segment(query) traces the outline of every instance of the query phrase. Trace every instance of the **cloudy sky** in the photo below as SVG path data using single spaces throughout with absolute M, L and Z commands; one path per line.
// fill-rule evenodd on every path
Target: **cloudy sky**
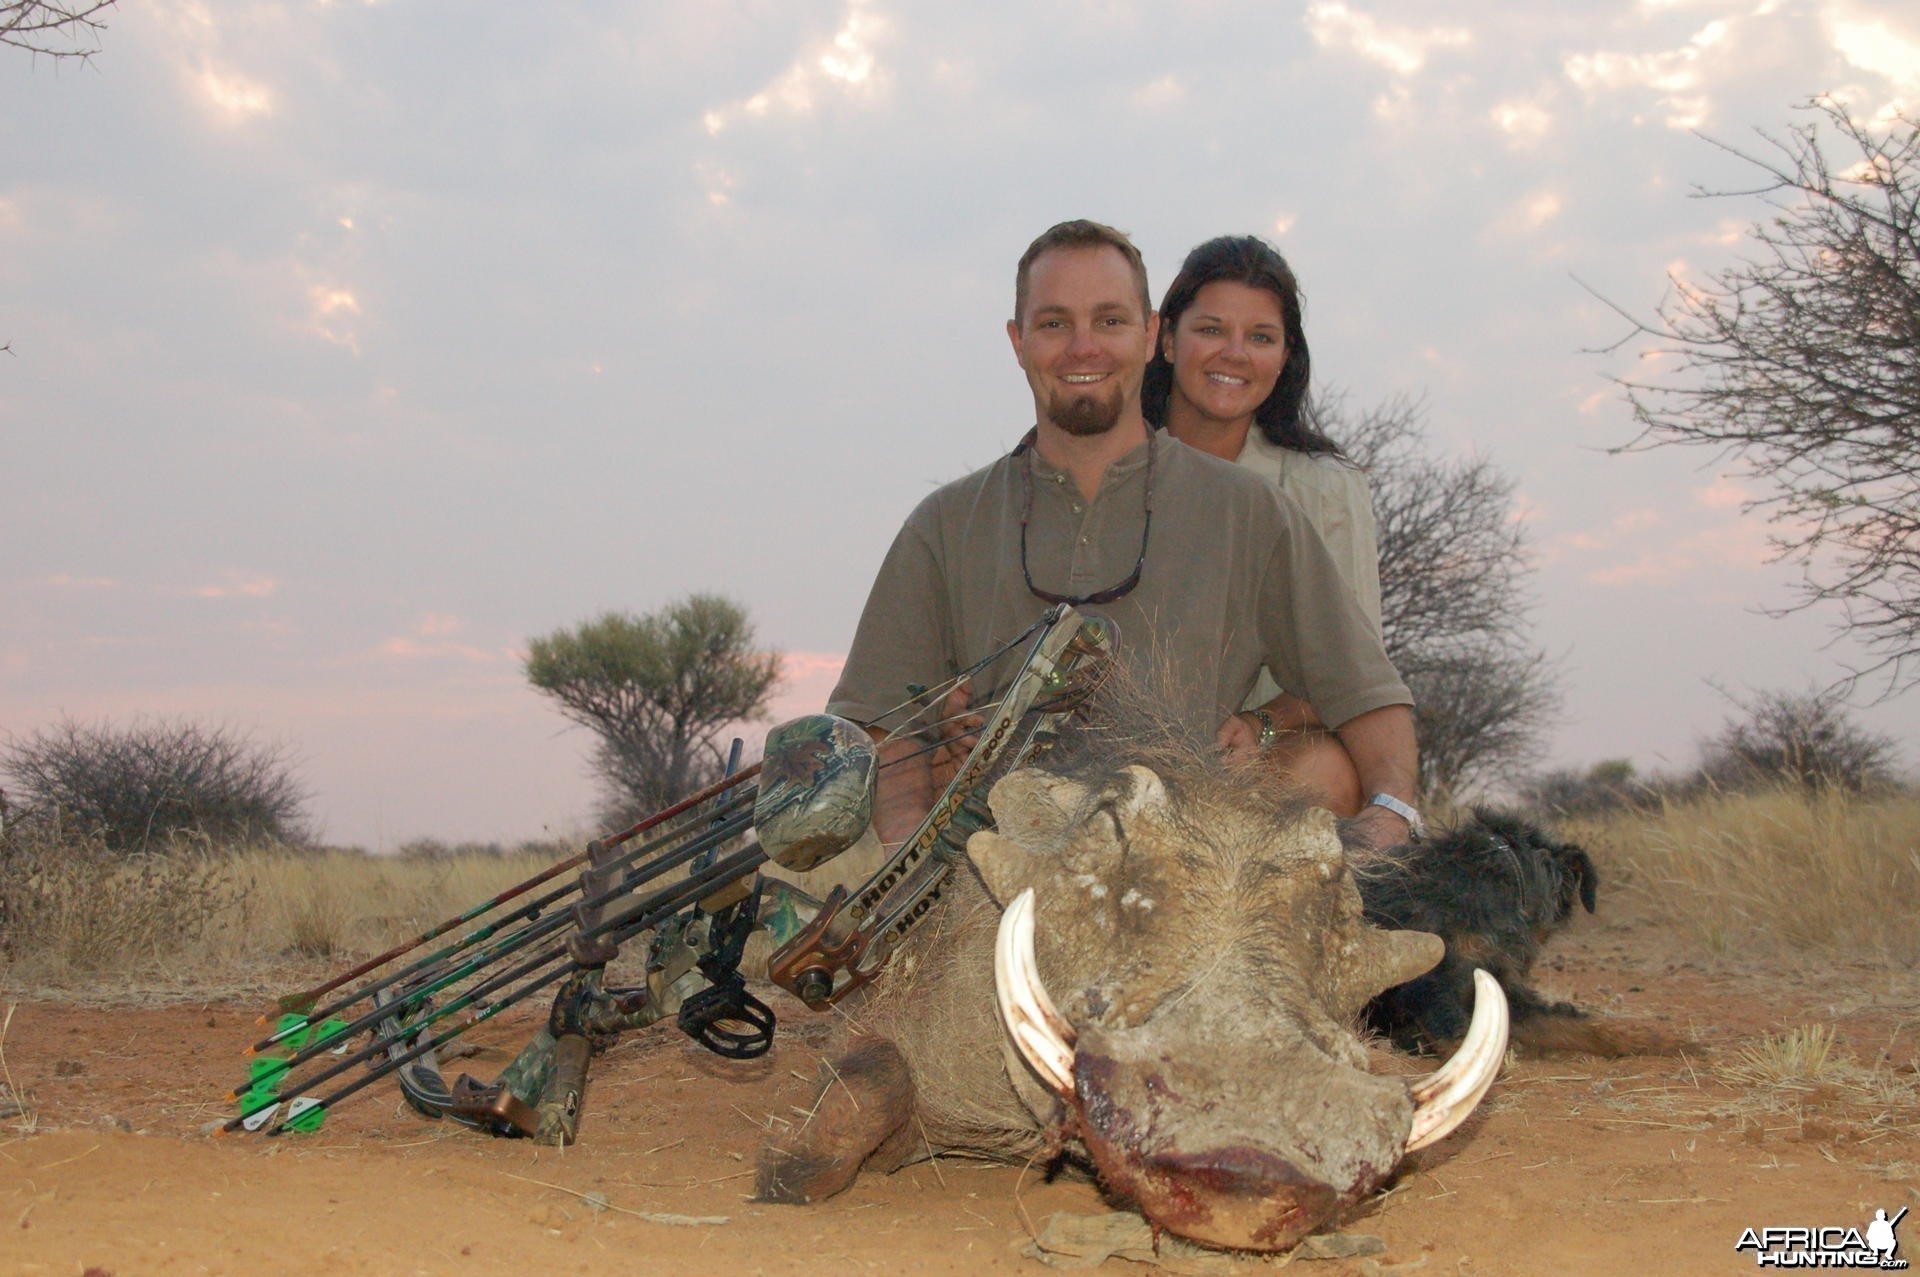
M 591 805 L 586 734 L 566 726 L 520 676 L 524 640 L 610 608 L 651 609 L 696 589 L 732 594 L 790 661 L 781 712 L 819 708 L 892 531 L 929 487 L 993 459 L 1031 424 L 1031 406 L 1002 331 L 1018 252 L 1052 221 L 1091 215 L 1132 232 L 1160 290 L 1189 246 L 1216 233 L 1258 231 L 1280 245 L 1303 278 L 1317 382 L 1365 402 L 1424 395 L 1435 450 L 1486 453 L 1516 478 L 1538 561 L 1535 638 L 1563 663 L 1568 713 L 1542 765 L 1629 755 L 1644 766 L 1683 765 L 1728 708 L 1712 688 L 1802 687 L 1860 659 L 1819 614 L 1771 620 L 1755 610 L 1791 597 L 1742 488 L 1705 454 L 1607 455 L 1633 432 L 1601 354 L 1625 326 L 1577 283 L 1644 314 L 1666 285 L 1728 261 L 1758 203 L 1689 198 L 1693 186 L 1739 187 L 1749 174 L 1694 133 L 1755 147 L 1813 92 L 1839 92 L 1862 115 L 1920 104 L 1920 10 L 1889 0 L 1593 0 L 1588 4 L 1128 0 L 676 0 L 496 5 L 478 0 L 127 2 L 85 66 L 0 49 L 0 344 L 0 730 L 159 713 L 222 721 L 297 748 L 327 838 L 381 849 L 420 835 L 504 840 L 581 828 Z M 1861 713 L 1920 761 L 1920 692 Z

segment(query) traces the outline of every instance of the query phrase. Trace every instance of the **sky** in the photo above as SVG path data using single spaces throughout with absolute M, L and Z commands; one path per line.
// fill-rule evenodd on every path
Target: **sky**
M 1643 768 L 1682 767 L 1731 709 L 1722 692 L 1822 685 L 1862 659 L 1824 611 L 1774 619 L 1797 573 L 1770 560 L 1754 487 L 1709 453 L 1609 454 L 1635 432 L 1612 376 L 1639 371 L 1613 304 L 1649 316 L 1669 286 L 1731 262 L 1760 202 L 1693 194 L 1751 184 L 1752 172 L 1700 135 L 1752 149 L 1802 119 L 1794 105 L 1831 91 L 1863 119 L 1920 107 L 1920 8 L 1875 0 L 1422 1 L 744 0 L 513 4 L 474 0 L 157 0 L 119 5 L 85 64 L 0 52 L 0 654 L 0 733 L 158 715 L 221 723 L 294 750 L 323 837 L 380 851 L 418 837 L 506 842 L 591 828 L 590 742 L 524 682 L 525 641 L 614 608 L 646 612 L 697 590 L 733 596 L 788 663 L 776 719 L 822 706 L 887 542 L 921 496 L 1008 450 L 1033 419 L 1004 331 L 1017 255 L 1048 224 L 1085 215 L 1122 227 L 1142 246 L 1156 297 L 1190 246 L 1220 233 L 1262 233 L 1283 250 L 1303 282 L 1316 385 L 1362 405 L 1419 395 L 1435 454 L 1483 454 L 1514 478 L 1536 563 L 1532 635 L 1563 673 L 1566 712 L 1538 767 L 1629 757 Z M 1857 711 L 1920 765 L 1920 691 Z

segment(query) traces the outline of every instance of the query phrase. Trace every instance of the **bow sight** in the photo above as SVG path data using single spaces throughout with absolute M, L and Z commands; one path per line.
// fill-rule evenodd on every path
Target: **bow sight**
M 1062 604 L 976 670 L 1037 633 L 1027 657 L 956 775 L 907 841 L 858 889 L 835 888 L 825 901 L 757 871 L 769 860 L 795 873 L 815 869 L 859 841 L 871 823 L 878 758 L 868 730 L 824 713 L 786 722 L 768 733 L 762 762 L 732 775 L 319 986 L 281 999 L 275 1031 L 249 1049 L 249 1079 L 231 1095 L 240 1111 L 222 1130 L 313 1130 L 333 1105 L 390 1074 L 416 1112 L 502 1134 L 562 1145 L 575 1140 L 590 1059 L 624 1033 L 669 1017 L 703 1046 L 729 1058 L 752 1058 L 770 1050 L 776 1016 L 749 988 L 739 968 L 748 937 L 764 930 L 775 944 L 770 978 L 818 1010 L 871 981 L 937 900 L 968 835 L 988 823 L 984 795 L 993 780 L 1046 746 L 1103 675 L 1110 659 L 1110 632 Z M 447 1085 L 435 1054 L 465 1030 L 550 987 L 548 1020 L 491 1084 L 464 1075 Z M 646 936 L 642 982 L 622 987 L 608 980 L 624 944 Z M 422 957 L 412 954 L 470 923 L 473 929 Z M 359 1064 L 365 1071 L 321 1091 Z M 574 878 L 529 896 L 576 868 Z

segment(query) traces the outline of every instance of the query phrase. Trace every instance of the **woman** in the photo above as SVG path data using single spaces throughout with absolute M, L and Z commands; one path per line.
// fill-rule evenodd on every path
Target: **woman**
M 1160 348 L 1145 374 L 1141 403 L 1147 419 L 1183 442 L 1266 476 L 1299 505 L 1321 534 L 1377 633 L 1381 614 L 1377 542 L 1367 479 L 1307 418 L 1305 403 L 1311 369 L 1297 281 L 1281 254 L 1257 236 L 1229 236 L 1212 239 L 1191 250 L 1160 309 Z M 1280 766 L 1320 795 L 1337 814 L 1354 816 L 1364 800 L 1352 759 L 1306 701 L 1279 688 L 1264 671 L 1245 709 L 1228 721 L 1219 734 L 1221 745 L 1240 752 L 1268 746 Z

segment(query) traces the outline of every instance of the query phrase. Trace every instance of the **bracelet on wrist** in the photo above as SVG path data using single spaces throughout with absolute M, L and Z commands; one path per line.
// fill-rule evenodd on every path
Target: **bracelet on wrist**
M 1270 713 L 1263 707 L 1247 711 L 1258 721 L 1260 730 L 1258 735 L 1257 744 L 1261 749 L 1269 748 L 1277 743 L 1280 734 Z

